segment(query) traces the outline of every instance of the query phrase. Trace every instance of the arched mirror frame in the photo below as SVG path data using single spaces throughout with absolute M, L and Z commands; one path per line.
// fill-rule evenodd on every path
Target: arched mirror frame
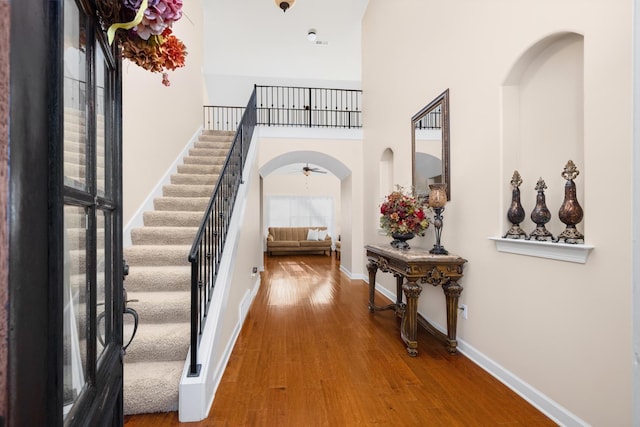
M 416 186 L 417 182 L 416 157 L 416 126 L 423 118 L 441 106 L 441 131 L 442 153 L 442 179 L 446 186 L 447 200 L 451 200 L 450 163 L 450 144 L 449 121 L 449 88 L 444 91 L 412 117 L 411 122 L 412 148 L 412 181 L 414 188 L 418 195 L 428 196 L 428 189 L 421 189 Z

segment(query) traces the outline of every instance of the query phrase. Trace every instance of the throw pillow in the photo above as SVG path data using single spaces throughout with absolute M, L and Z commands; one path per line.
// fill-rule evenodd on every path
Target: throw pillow
M 307 240 L 318 240 L 318 230 L 316 229 L 309 229 L 308 232 L 307 236 Z
M 327 230 L 318 230 L 318 240 L 320 241 L 324 241 L 326 238 L 328 233 Z

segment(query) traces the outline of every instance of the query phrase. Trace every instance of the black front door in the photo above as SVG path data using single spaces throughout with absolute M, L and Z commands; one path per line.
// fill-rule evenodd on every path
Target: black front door
M 10 55 L 10 278 L 9 425 L 122 425 L 122 344 L 123 281 L 121 204 L 121 67 L 118 52 L 107 43 L 96 16 L 93 0 L 22 0 L 12 4 Z

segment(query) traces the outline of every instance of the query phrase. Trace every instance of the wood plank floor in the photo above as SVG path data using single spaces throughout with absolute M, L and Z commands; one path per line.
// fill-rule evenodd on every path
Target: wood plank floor
M 419 355 L 414 358 L 408 356 L 399 335 L 399 321 L 391 310 L 369 314 L 367 307 L 368 288 L 365 282 L 358 280 L 351 281 L 339 271 L 339 264 L 334 257 L 320 256 L 266 256 L 262 283 L 231 356 L 207 420 L 189 426 L 534 426 L 552 426 L 557 425 L 536 409 L 462 355 L 448 355 L 443 344 L 419 328 Z M 159 427 L 179 425 L 177 413 L 126 416 L 125 427 Z M 384 297 L 377 295 L 379 305 Z

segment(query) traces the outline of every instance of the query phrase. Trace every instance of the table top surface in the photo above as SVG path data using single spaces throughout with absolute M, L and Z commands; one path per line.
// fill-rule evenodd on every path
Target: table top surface
M 463 258 L 455 254 L 439 255 L 429 253 L 429 250 L 420 248 L 412 248 L 407 250 L 397 249 L 388 244 L 385 245 L 372 244 L 364 246 L 368 253 L 370 252 L 396 259 L 402 260 L 406 262 L 420 262 L 443 263 L 464 263 L 468 261 Z

